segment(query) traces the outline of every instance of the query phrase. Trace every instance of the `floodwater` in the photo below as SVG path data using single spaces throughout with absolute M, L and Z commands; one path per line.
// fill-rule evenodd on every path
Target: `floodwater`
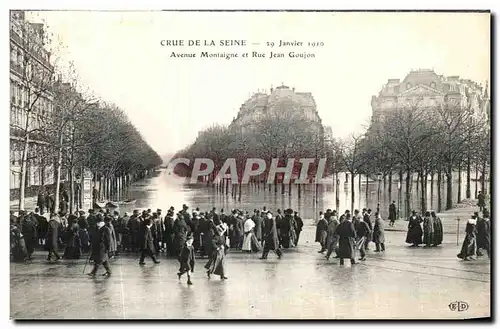
M 193 185 L 183 184 L 168 175 L 165 170 L 159 170 L 154 176 L 136 183 L 120 194 L 120 199 L 137 199 L 136 205 L 120 206 L 121 211 L 131 211 L 135 209 L 162 209 L 164 213 L 171 206 L 179 210 L 183 203 L 193 208 L 199 207 L 203 211 L 210 210 L 214 207 L 228 211 L 236 208 L 251 211 L 264 206 L 271 210 L 291 208 L 298 211 L 303 218 L 316 218 L 319 211 L 336 208 L 336 197 L 334 184 L 318 185 L 317 191 L 315 185 L 302 185 L 299 199 L 297 186 L 293 185 L 289 196 L 289 186 L 285 184 L 285 193 L 281 195 L 281 185 L 277 186 L 277 194 L 273 185 L 269 190 L 268 185 L 242 185 L 241 201 L 238 201 L 238 190 L 233 196 L 229 187 L 229 193 L 222 193 L 215 188 L 202 184 Z M 404 181 L 401 185 L 401 193 L 398 192 L 398 183 L 393 181 L 391 194 L 389 194 L 389 183 L 371 181 L 367 184 L 363 176 L 359 186 L 359 177 L 355 177 L 355 209 L 370 208 L 375 211 L 379 202 L 382 217 L 387 219 L 389 205 L 394 200 L 401 210 L 401 214 L 405 214 L 404 195 L 405 197 Z M 339 174 L 339 210 L 351 209 L 351 202 L 350 181 L 346 182 L 346 174 Z M 433 189 L 429 180 L 427 188 L 427 204 L 430 209 L 437 210 L 438 197 L 437 186 L 437 179 L 435 179 Z M 411 203 L 410 209 L 420 210 L 420 188 L 414 180 L 412 188 Z M 471 186 L 472 198 L 481 188 L 480 183 L 472 181 Z M 453 185 L 453 202 L 457 203 L 458 181 L 458 176 Z M 442 206 L 444 211 L 446 199 L 446 187 L 443 183 L 441 188 Z M 465 174 L 462 178 L 461 199 L 465 199 L 466 193 Z

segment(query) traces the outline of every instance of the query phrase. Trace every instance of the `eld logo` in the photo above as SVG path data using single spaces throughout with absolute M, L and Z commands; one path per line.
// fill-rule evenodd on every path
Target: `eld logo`
M 468 303 L 461 301 L 454 301 L 456 302 L 451 302 L 448 306 L 452 312 L 453 311 L 462 312 L 468 310 L 469 306 Z

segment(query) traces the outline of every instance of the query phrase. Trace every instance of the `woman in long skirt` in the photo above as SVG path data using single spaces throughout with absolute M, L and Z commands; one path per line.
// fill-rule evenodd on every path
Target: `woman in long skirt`
M 466 234 L 462 245 L 461 252 L 456 256 L 464 261 L 475 260 L 471 257 L 476 254 L 476 236 L 475 231 L 476 223 L 476 219 L 470 218 L 466 226 L 465 232 Z
M 187 238 L 182 250 L 181 249 L 180 255 L 178 259 L 180 264 L 179 272 L 177 274 L 180 281 L 182 275 L 186 273 L 188 278 L 187 285 L 192 285 L 193 284 L 191 280 L 191 275 L 194 270 L 195 263 L 195 259 L 193 243 L 194 239 L 192 234 L 188 234 Z
M 63 257 L 65 259 L 79 259 L 82 253 L 81 246 L 81 242 L 79 232 L 79 226 L 76 221 L 77 220 L 72 220 L 71 226 L 67 230 L 66 246 Z
M 219 275 L 222 281 L 228 278 L 225 275 L 224 266 L 225 260 L 224 262 L 225 254 L 224 250 L 225 248 L 225 239 L 224 237 L 225 229 L 223 225 L 219 225 L 215 231 L 217 231 L 213 238 L 213 251 L 210 260 L 206 263 L 205 267 L 207 270 L 207 275 L 209 279 L 212 274 Z
M 421 244 L 422 244 L 422 235 L 423 233 L 421 225 L 422 220 L 421 217 L 416 214 L 416 211 L 412 211 L 412 215 L 409 219 L 408 230 L 406 239 L 406 243 L 412 244 L 412 247 L 416 247 Z
M 430 213 L 431 212 L 426 212 L 425 215 L 423 222 L 423 242 L 425 245 L 425 247 L 430 247 L 433 245 L 434 241 L 434 223 L 433 218 Z
M 11 223 L 10 231 L 11 233 L 11 239 L 10 241 L 12 257 L 14 262 L 20 262 L 28 260 L 28 254 L 23 235 L 22 235 L 21 231 L 15 224 Z

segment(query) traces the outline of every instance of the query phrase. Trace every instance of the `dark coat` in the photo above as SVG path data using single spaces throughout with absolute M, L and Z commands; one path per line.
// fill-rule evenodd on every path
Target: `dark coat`
M 423 220 L 418 216 L 411 216 L 409 220 L 408 229 L 406 240 L 406 243 L 413 244 L 417 245 L 422 244 L 422 235 L 423 233 L 422 228 L 420 224 Z
M 269 219 L 265 218 L 264 222 L 263 239 L 264 240 L 266 245 L 266 249 L 271 250 L 275 250 L 279 249 L 279 242 L 276 225 L 276 222 L 274 218 Z
M 331 246 L 329 245 L 333 243 L 336 244 L 338 241 L 338 235 L 336 235 L 337 226 L 340 224 L 338 220 L 334 217 L 330 219 L 330 223 L 328 224 L 327 235 L 327 246 Z
M 111 239 L 111 233 L 108 227 L 104 226 L 97 230 L 96 234 L 93 235 L 92 240 L 91 259 L 97 264 L 101 264 L 109 260 L 109 256 Z
M 475 256 L 477 251 L 476 248 L 477 248 L 475 230 L 475 225 L 471 223 L 468 222 L 466 226 L 466 231 L 465 229 L 466 234 L 464 239 L 460 253 L 456 256 L 459 258 L 464 259 L 471 256 Z
M 328 222 L 324 219 L 320 219 L 317 224 L 315 240 L 315 242 L 325 243 L 326 237 L 327 236 Z
M 141 249 L 144 250 L 149 250 L 155 253 L 155 249 L 153 241 L 153 237 L 152 230 L 153 226 L 150 228 L 145 225 L 142 225 L 141 232 Z
M 62 232 L 62 224 L 57 221 L 53 219 L 51 219 L 48 223 L 48 227 L 45 244 L 45 248 L 46 250 L 57 249 L 58 247 L 59 238 Z
M 193 272 L 194 272 L 195 260 L 195 255 L 194 248 L 195 247 L 191 246 L 184 245 L 180 253 L 179 259 L 180 265 L 179 273 L 183 273 L 188 271 Z
M 438 245 L 442 244 L 443 238 L 443 228 L 441 219 L 438 217 L 434 217 L 436 218 L 433 218 L 434 231 L 433 242 L 434 245 Z
M 432 245 L 434 242 L 434 221 L 432 216 L 425 216 L 423 222 L 423 243 L 427 245 Z
M 340 258 L 346 258 L 355 259 L 355 247 L 356 231 L 353 223 L 349 220 L 345 220 L 339 224 L 336 229 L 336 233 L 339 237 L 339 246 L 337 252 L 337 256 Z
M 264 219 L 259 215 L 255 215 L 252 220 L 253 220 L 255 224 L 254 231 L 256 237 L 258 241 L 262 240 L 262 235 Z
M 381 243 L 385 243 L 384 223 L 381 217 L 377 218 L 376 218 L 374 225 L 373 232 L 373 242 L 377 244 Z
M 174 240 L 174 244 L 177 251 L 179 253 L 184 245 L 186 241 L 188 232 L 190 232 L 190 228 L 187 224 L 183 218 L 177 218 L 174 223 L 174 227 L 173 227 L 175 235 Z
M 477 221 L 476 225 L 476 229 L 477 233 L 476 235 L 477 247 L 480 248 L 484 249 L 488 249 L 490 248 L 491 238 L 491 232 L 490 221 L 483 218 L 479 218 Z
M 397 218 L 397 212 L 396 205 L 391 203 L 389 207 L 389 220 L 395 221 Z

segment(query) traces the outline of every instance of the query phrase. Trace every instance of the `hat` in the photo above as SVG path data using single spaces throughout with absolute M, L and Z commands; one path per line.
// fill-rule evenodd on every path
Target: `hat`
M 293 210 L 290 208 L 289 208 L 285 210 L 285 214 L 293 214 Z
M 125 212 L 124 214 L 125 216 L 129 216 L 129 212 Z
M 194 239 L 193 235 L 191 232 L 187 234 L 186 240 L 190 240 Z
M 85 215 L 85 211 L 81 210 L 78 212 L 80 215 Z
M 158 208 L 156 212 L 161 212 L 162 210 Z

